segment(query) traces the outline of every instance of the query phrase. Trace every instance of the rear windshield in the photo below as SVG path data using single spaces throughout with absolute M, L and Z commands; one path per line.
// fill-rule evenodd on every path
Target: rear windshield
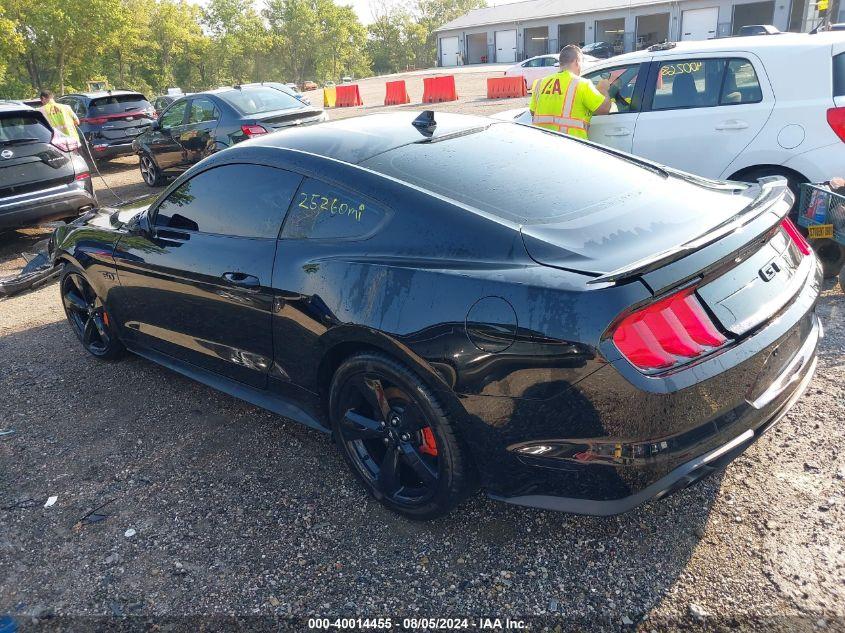
M 128 94 L 124 95 L 110 96 L 92 99 L 89 105 L 89 116 L 118 114 L 126 112 L 149 109 L 152 105 L 140 94 Z
M 845 53 L 841 53 L 833 57 L 833 74 L 834 96 L 839 97 L 845 96 Z
M 277 89 L 261 86 L 263 87 L 245 87 L 241 89 L 235 89 L 218 94 L 222 99 L 231 105 L 242 114 L 251 115 L 279 110 L 303 107 L 303 103 L 290 95 Z
M 575 140 L 525 125 L 502 123 L 493 125 L 482 131 L 433 142 L 406 145 L 364 161 L 363 166 L 418 186 L 515 223 L 528 224 L 565 220 L 577 215 L 582 222 L 589 223 L 588 216 L 594 212 L 606 212 L 602 200 L 618 200 L 641 193 L 651 180 L 662 181 L 660 176 L 631 162 L 616 158 Z
M 0 145 L 5 144 L 27 141 L 49 142 L 52 136 L 52 132 L 36 113 L 9 113 L 0 115 Z

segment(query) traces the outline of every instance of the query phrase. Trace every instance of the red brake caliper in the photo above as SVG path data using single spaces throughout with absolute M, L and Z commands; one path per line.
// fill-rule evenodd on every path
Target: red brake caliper
M 419 450 L 422 453 L 434 456 L 438 456 L 438 451 L 435 438 L 431 427 L 426 427 L 421 430 L 422 438 L 422 442 Z

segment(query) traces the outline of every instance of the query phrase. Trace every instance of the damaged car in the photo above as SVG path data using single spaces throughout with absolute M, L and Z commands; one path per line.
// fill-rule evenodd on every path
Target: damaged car
M 88 354 L 114 360 L 127 350 L 231 395 L 333 435 L 350 469 L 368 491 L 389 508 L 415 520 L 447 514 L 479 485 L 495 499 L 521 505 L 597 515 L 618 513 L 679 490 L 724 467 L 787 413 L 813 379 L 821 325 L 815 311 L 821 279 L 818 261 L 787 215 L 793 201 L 785 179 L 767 177 L 752 185 L 703 179 L 613 150 L 541 130 L 485 118 L 430 112 L 373 115 L 261 136 L 214 155 L 189 169 L 148 205 L 100 213 L 78 226 L 59 227 L 51 244 L 51 258 L 62 268 L 59 291 L 70 328 Z M 554 177 L 537 179 L 537 170 L 554 164 Z

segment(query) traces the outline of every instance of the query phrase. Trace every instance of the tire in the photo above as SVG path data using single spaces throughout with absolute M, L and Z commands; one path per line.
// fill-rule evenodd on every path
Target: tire
M 374 352 L 355 354 L 345 361 L 334 374 L 329 394 L 329 409 L 334 437 L 347 463 L 371 495 L 388 508 L 411 519 L 428 520 L 445 515 L 461 502 L 473 488 L 474 477 L 466 448 L 461 441 L 450 417 L 428 386 L 409 368 L 389 356 Z
M 811 246 L 822 264 L 823 275 L 825 279 L 835 278 L 842 270 L 845 263 L 845 248 L 832 239 L 824 238 L 818 239 L 810 240 Z
M 70 264 L 66 264 L 61 273 L 59 286 L 61 299 L 68 322 L 85 349 L 94 356 L 103 360 L 116 360 L 125 353 L 125 348 L 118 338 L 116 330 L 101 299 L 97 295 L 81 270 Z
M 148 154 L 144 152 L 139 155 L 139 167 L 142 178 L 149 187 L 157 187 L 165 184 L 165 178 L 161 171 L 156 164 L 152 157 Z

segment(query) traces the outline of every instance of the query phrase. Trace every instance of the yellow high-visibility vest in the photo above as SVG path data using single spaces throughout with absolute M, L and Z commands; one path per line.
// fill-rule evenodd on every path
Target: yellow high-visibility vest
M 75 116 L 71 108 L 68 105 L 50 102 L 38 109 L 43 112 L 51 126 L 65 136 L 78 141 L 79 139 L 74 121 L 75 121 Z
M 567 70 L 534 81 L 532 89 L 532 97 L 529 108 L 532 114 L 532 123 L 537 126 L 563 132 L 573 136 L 586 139 L 592 114 L 604 101 L 606 97 L 600 93 L 590 81 L 574 75 Z

